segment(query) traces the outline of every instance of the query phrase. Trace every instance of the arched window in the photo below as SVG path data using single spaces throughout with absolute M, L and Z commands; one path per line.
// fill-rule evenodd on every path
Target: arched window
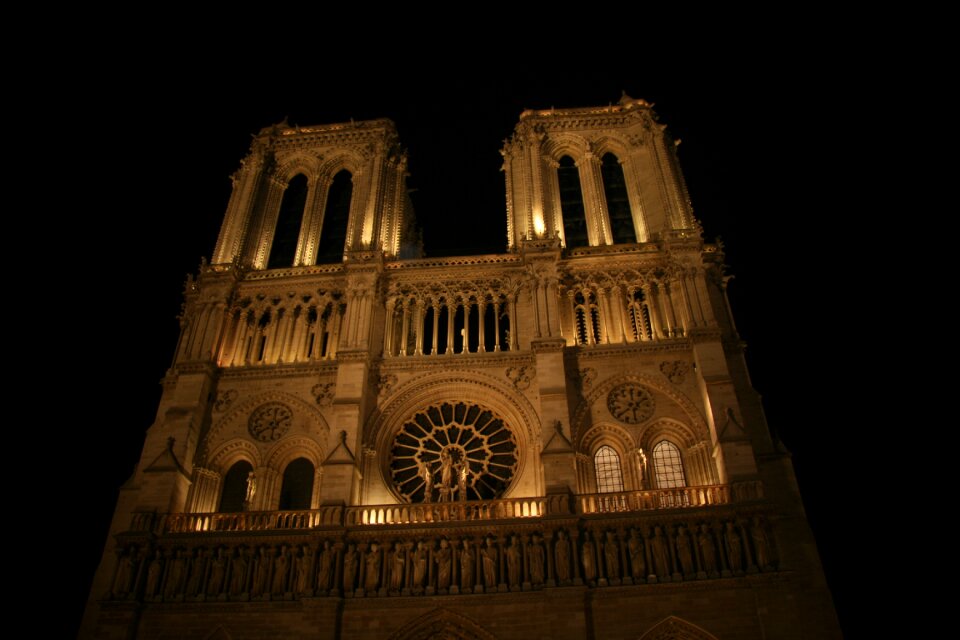
M 679 448 L 670 441 L 664 440 L 653 446 L 653 457 L 656 485 L 659 489 L 676 488 L 681 488 L 686 486 L 684 475 L 683 464 Z
M 308 192 L 308 182 L 306 176 L 299 174 L 288 183 L 282 199 L 276 227 L 267 266 L 268 269 L 293 266 Z
M 567 248 L 588 246 L 589 242 L 583 197 L 580 183 L 579 170 L 570 156 L 564 156 L 559 162 L 557 173 L 564 233 Z
M 635 243 L 637 239 L 628 197 L 623 169 L 617 157 L 611 153 L 606 153 L 601 159 L 601 172 L 613 239 L 614 244 L 625 243 Z
M 288 464 L 284 472 L 280 495 L 279 510 L 303 510 L 311 508 L 315 469 L 313 464 L 305 458 L 298 458 Z
M 246 495 L 248 474 L 254 470 L 249 461 L 241 460 L 231 466 L 223 480 L 219 511 L 226 513 L 243 511 Z
M 628 308 L 630 319 L 632 332 L 634 341 L 647 341 L 653 339 L 650 318 L 650 310 L 647 304 L 645 295 L 642 289 L 637 288 L 633 290 L 629 296 Z
M 597 344 L 602 342 L 600 314 L 595 294 L 587 291 L 585 295 L 582 291 L 578 291 L 574 297 L 574 307 L 577 344 Z
M 597 491 L 601 493 L 620 492 L 624 490 L 623 478 L 619 455 L 613 448 L 607 445 L 599 447 L 594 455 L 594 461 L 597 483 Z
M 341 262 L 343 259 L 352 194 L 353 183 L 351 174 L 345 169 L 337 173 L 332 180 L 328 193 L 321 230 L 316 262 L 320 264 Z

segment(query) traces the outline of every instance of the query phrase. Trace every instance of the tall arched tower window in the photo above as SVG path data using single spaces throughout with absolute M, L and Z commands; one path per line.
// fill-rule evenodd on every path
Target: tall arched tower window
M 567 248 L 588 246 L 589 244 L 584 202 L 581 188 L 579 171 L 573 159 L 569 156 L 565 156 L 560 159 L 557 172 L 560 197 L 561 213 L 563 220 L 564 235 Z
M 219 510 L 226 513 L 243 511 L 247 490 L 247 482 L 248 474 L 253 471 L 252 464 L 242 459 L 231 466 L 223 480 Z
M 622 471 L 619 454 L 609 445 L 604 445 L 599 447 L 594 455 L 594 462 L 597 484 L 597 491 L 601 493 L 620 492 L 624 490 Z
M 345 169 L 335 174 L 329 189 L 323 219 L 316 260 L 317 264 L 342 262 L 345 245 L 352 195 L 353 182 L 350 172 Z
M 672 488 L 681 488 L 686 486 L 682 460 L 679 448 L 670 441 L 664 440 L 653 447 L 653 458 L 656 481 L 656 486 L 661 489 Z
M 306 176 L 300 173 L 289 182 L 283 195 L 267 266 L 268 269 L 293 266 L 308 192 L 308 182 Z
M 637 239 L 627 191 L 623 169 L 617 157 L 611 153 L 606 153 L 601 159 L 601 170 L 607 207 L 609 215 L 614 244 L 625 243 L 635 243 Z
M 303 510 L 311 508 L 315 469 L 313 464 L 305 458 L 297 458 L 288 464 L 284 472 L 280 495 L 279 510 Z

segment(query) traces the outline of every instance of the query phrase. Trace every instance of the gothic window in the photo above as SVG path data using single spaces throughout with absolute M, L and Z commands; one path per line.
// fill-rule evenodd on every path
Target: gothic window
M 329 189 L 324 214 L 316 261 L 319 264 L 342 262 L 343 259 L 352 194 L 353 183 L 351 174 L 346 170 L 342 170 L 334 176 Z
M 510 336 L 511 328 L 508 307 L 508 303 L 503 303 L 500 308 L 499 325 L 499 343 L 501 351 L 506 351 L 510 350 Z
M 624 490 L 623 479 L 620 458 L 616 451 L 611 447 L 606 444 L 598 448 L 594 456 L 594 462 L 597 484 L 597 492 L 601 493 L 620 492 Z
M 656 486 L 661 489 L 674 488 L 681 488 L 686 486 L 684 475 L 683 464 L 679 448 L 670 441 L 664 440 L 653 447 L 653 460 L 656 479 Z
M 280 495 L 279 510 L 305 510 L 311 508 L 314 478 L 315 472 L 314 465 L 308 460 L 304 458 L 297 458 L 288 464 L 284 472 Z
M 285 190 L 282 199 L 276 227 L 267 266 L 268 269 L 293 266 L 308 192 L 308 182 L 306 176 L 299 174 L 290 181 Z
M 611 153 L 607 153 L 601 159 L 601 172 L 613 239 L 614 244 L 625 243 L 635 243 L 637 239 L 628 197 L 623 169 L 617 157 Z
M 567 248 L 581 247 L 589 244 L 584 202 L 580 182 L 579 171 L 571 156 L 565 156 L 560 159 L 557 173 L 560 196 L 561 213 L 563 220 L 564 235 Z
M 652 332 L 650 320 L 650 311 L 647 305 L 645 295 L 642 289 L 638 288 L 633 291 L 629 297 L 628 307 L 631 323 L 631 328 L 634 341 L 648 340 L 652 340 Z
M 601 342 L 599 306 L 598 308 L 596 297 L 592 292 L 577 292 L 574 298 L 574 306 L 576 326 L 577 344 L 596 344 Z
M 239 512 L 243 511 L 246 495 L 248 474 L 254 470 L 249 461 L 241 460 L 231 466 L 223 480 L 219 512 Z

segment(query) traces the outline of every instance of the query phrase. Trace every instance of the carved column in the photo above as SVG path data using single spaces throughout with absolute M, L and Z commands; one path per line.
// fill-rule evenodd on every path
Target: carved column
M 518 349 L 518 328 L 516 322 L 516 294 L 514 294 L 508 299 L 508 304 L 510 332 L 510 337 L 509 350 L 514 351 Z
M 478 298 L 478 344 L 477 353 L 483 353 L 486 351 L 485 344 L 485 317 L 486 301 L 485 297 L 482 293 Z
M 463 342 L 461 352 L 461 354 L 469 353 L 469 316 L 473 305 L 469 298 L 464 299 L 464 325 L 462 330 L 463 334 Z
M 415 346 L 414 355 L 422 355 L 423 337 L 425 317 L 424 309 L 425 307 L 425 302 L 422 298 L 418 296 L 415 303 L 414 315 L 415 331 Z
M 593 153 L 588 151 L 581 159 L 576 162 L 579 172 L 587 219 L 589 245 L 595 246 L 611 244 L 609 226 L 599 159 Z
M 494 300 L 494 319 L 495 335 L 494 352 L 498 352 L 501 350 L 500 345 L 500 323 L 499 321 L 501 305 L 498 298 Z
M 665 337 L 672 337 L 675 333 L 674 327 L 675 327 L 672 310 L 672 306 L 668 296 L 667 285 L 665 280 L 659 280 L 657 283 L 657 294 L 658 306 L 662 314 L 662 325 Z
M 410 318 L 410 310 L 408 300 L 403 299 L 403 312 L 400 336 L 399 355 L 402 356 L 406 356 L 407 352 Z
M 449 296 L 445 299 L 447 310 L 447 341 L 445 347 L 445 355 L 452 355 L 455 351 L 454 347 L 455 343 L 454 339 L 455 321 L 456 308 L 457 308 L 456 302 Z
M 437 302 L 434 300 L 431 307 L 432 311 L 432 344 L 431 355 L 435 356 L 438 355 L 438 342 L 439 320 L 439 312 L 440 308 Z

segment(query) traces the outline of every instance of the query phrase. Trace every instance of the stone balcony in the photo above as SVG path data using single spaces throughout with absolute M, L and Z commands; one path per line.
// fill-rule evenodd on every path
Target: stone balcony
M 118 535 L 118 561 L 112 589 L 104 598 L 115 601 L 198 601 L 296 600 L 307 597 L 354 597 L 448 595 L 577 586 L 596 587 L 704 580 L 777 570 L 777 557 L 769 504 L 763 500 L 759 482 L 662 490 L 445 503 L 348 506 L 324 506 L 317 510 L 194 514 L 135 513 L 130 530 Z

